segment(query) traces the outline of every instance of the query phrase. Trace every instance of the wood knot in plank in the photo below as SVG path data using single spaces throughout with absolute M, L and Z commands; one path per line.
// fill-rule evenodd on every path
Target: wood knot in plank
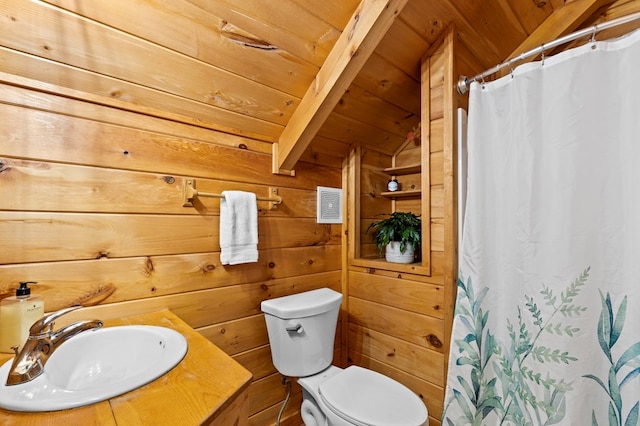
M 353 25 L 350 31 L 348 38 L 348 40 L 352 40 L 353 38 L 360 19 L 360 13 L 356 13 L 353 18 Z
M 442 347 L 442 343 L 440 339 L 436 336 L 434 334 L 430 334 L 426 336 L 426 338 L 430 345 L 436 348 L 440 348 Z
M 430 34 L 439 34 L 441 30 L 441 24 L 438 20 L 434 20 L 433 22 L 432 20 L 432 25 L 430 30 Z
M 147 275 L 151 275 L 154 271 L 155 267 L 154 266 L 153 260 L 149 257 L 147 257 L 145 261 L 144 270 L 145 274 Z
M 109 257 L 109 253 L 104 251 L 102 251 L 97 254 L 96 259 L 107 258 Z
M 71 306 L 76 305 L 85 306 L 94 306 L 99 304 L 105 300 L 109 297 L 115 292 L 116 288 L 113 284 L 108 284 L 104 285 L 99 285 L 98 288 L 89 293 L 74 300 L 70 305 Z
M 230 24 L 226 21 L 223 21 L 221 28 L 220 35 L 227 38 L 231 42 L 238 44 L 242 46 L 262 50 L 277 50 L 278 47 L 247 32 L 244 32 L 238 28 Z

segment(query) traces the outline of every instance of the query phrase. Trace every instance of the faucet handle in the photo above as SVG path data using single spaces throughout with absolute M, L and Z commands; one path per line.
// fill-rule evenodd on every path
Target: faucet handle
M 62 309 L 44 316 L 35 322 L 30 328 L 29 332 L 30 336 L 36 336 L 48 332 L 52 332 L 53 325 L 55 320 L 63 315 L 78 309 L 82 306 L 73 306 L 68 308 Z

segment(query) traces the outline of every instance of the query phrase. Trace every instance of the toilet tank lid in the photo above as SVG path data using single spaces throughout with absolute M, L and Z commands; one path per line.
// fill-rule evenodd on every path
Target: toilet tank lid
M 284 319 L 301 318 L 320 314 L 331 310 L 339 306 L 342 300 L 342 294 L 327 288 L 322 288 L 296 294 L 268 300 L 262 301 L 261 306 L 262 312 Z

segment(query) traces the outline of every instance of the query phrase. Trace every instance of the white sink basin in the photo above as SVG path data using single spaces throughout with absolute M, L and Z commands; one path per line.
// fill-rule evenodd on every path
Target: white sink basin
M 10 410 L 32 412 L 61 410 L 100 402 L 140 387 L 158 378 L 176 366 L 183 358 L 187 351 L 186 338 L 176 331 L 165 327 L 136 325 L 103 328 L 93 331 L 84 332 L 61 344 L 51 356 L 45 366 L 43 374 L 27 383 L 10 386 L 5 385 L 12 359 L 0 367 L 0 407 Z

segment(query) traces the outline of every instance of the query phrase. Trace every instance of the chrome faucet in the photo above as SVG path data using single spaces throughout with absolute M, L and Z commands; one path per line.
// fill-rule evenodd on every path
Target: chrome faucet
M 57 331 L 53 332 L 54 321 L 61 316 L 80 308 L 82 306 L 75 306 L 54 312 L 43 317 L 34 323 L 30 328 L 28 338 L 20 352 L 17 346 L 12 346 L 15 356 L 6 381 L 7 386 L 25 383 L 34 379 L 43 373 L 45 364 L 53 352 L 63 343 L 69 339 L 85 331 L 101 328 L 104 324 L 100 320 L 84 320 L 73 323 Z

